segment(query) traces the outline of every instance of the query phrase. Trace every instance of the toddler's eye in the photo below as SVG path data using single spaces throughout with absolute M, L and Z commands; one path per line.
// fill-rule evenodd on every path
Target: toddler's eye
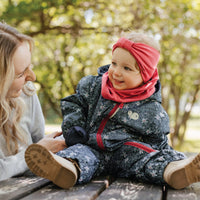
M 116 66 L 116 63 L 114 62 L 111 63 L 113 64 L 111 65 Z
M 124 69 L 128 71 L 132 71 L 131 70 L 129 67 L 125 66 Z

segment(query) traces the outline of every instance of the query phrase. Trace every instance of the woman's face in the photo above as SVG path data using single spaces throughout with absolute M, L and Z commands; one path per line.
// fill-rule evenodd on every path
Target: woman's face
M 26 43 L 22 43 L 16 50 L 13 57 L 13 62 L 15 70 L 15 76 L 12 84 L 8 91 L 7 97 L 10 98 L 15 98 L 20 96 L 23 87 L 27 81 L 35 81 L 36 77 L 34 72 L 32 71 L 31 58 L 31 53 L 29 47 L 30 46 Z

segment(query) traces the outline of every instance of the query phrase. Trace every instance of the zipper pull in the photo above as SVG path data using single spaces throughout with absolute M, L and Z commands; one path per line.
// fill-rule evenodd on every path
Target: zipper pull
M 123 103 L 120 103 L 119 108 L 122 109 L 124 105 Z

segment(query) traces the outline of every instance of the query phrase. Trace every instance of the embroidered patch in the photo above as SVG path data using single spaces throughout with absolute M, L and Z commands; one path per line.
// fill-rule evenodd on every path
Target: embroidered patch
M 137 120 L 139 118 L 139 114 L 135 112 L 129 111 L 128 110 L 128 115 L 130 119 Z

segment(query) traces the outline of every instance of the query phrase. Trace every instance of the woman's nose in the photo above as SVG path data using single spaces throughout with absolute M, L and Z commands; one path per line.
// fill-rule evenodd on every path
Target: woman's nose
M 27 70 L 26 77 L 26 81 L 35 81 L 36 80 L 36 76 L 32 69 L 29 68 L 29 70 Z

